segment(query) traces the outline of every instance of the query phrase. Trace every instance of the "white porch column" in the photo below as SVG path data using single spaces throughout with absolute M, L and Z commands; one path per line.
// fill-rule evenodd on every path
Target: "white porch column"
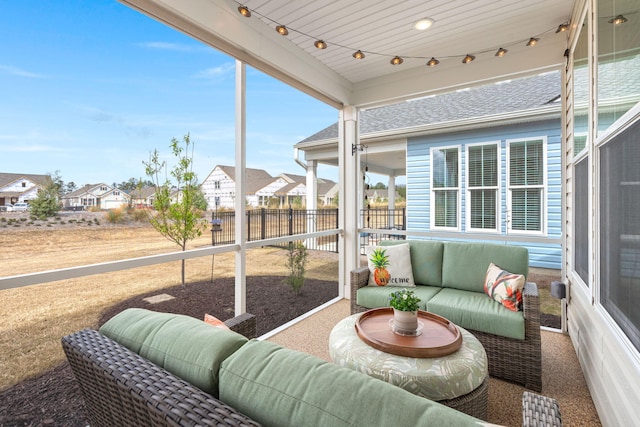
M 395 184 L 395 176 L 390 174 L 388 181 L 388 218 L 389 216 L 388 222 L 389 228 L 393 228 L 394 224 L 394 212 L 391 211 L 395 209 L 395 191 L 396 193 Z
M 236 141 L 235 160 L 235 211 L 236 215 L 235 228 L 235 241 L 240 247 L 235 256 L 235 316 L 246 313 L 246 229 L 245 225 L 246 217 L 246 205 L 245 201 L 246 187 L 246 98 L 245 94 L 246 86 L 246 66 L 243 62 L 236 60 L 235 103 L 235 109 L 236 121 L 235 126 L 236 132 L 235 137 Z
M 306 199 L 305 204 L 307 211 L 311 210 L 315 211 L 318 207 L 317 198 L 318 191 L 317 174 L 317 161 L 312 160 L 307 161 L 306 172 Z M 307 214 L 307 233 L 311 233 L 316 231 L 317 216 L 314 211 L 313 215 Z M 308 239 L 305 246 L 308 248 L 315 248 L 316 244 L 316 238 Z
M 340 259 L 339 275 L 340 295 L 348 298 L 350 297 L 349 282 L 350 271 L 359 267 L 358 209 L 359 203 L 357 199 L 358 190 L 358 179 L 360 175 L 358 168 L 358 156 L 352 152 L 352 146 L 359 144 L 358 112 L 356 107 L 346 106 L 340 111 L 339 132 L 339 182 L 340 186 L 339 201 L 339 226 L 345 231 L 340 241 L 339 251 L 342 255 Z

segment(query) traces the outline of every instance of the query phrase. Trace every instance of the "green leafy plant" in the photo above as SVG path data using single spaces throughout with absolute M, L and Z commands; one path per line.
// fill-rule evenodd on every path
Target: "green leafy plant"
M 62 182 L 57 172 L 53 176 L 47 175 L 47 176 L 41 189 L 38 190 L 36 198 L 32 200 L 29 205 L 29 209 L 31 218 L 43 220 L 57 215 L 60 209 L 60 194 Z
M 419 307 L 418 303 L 421 301 L 418 297 L 414 295 L 413 291 L 405 289 L 394 292 L 390 295 L 390 306 L 398 310 L 403 311 L 417 311 Z
M 300 242 L 290 242 L 288 246 L 288 256 L 286 265 L 289 269 L 290 275 L 283 281 L 290 286 L 295 294 L 299 294 L 304 284 L 307 258 L 308 255 L 305 246 Z
M 197 181 L 197 176 L 193 170 L 193 145 L 190 140 L 189 133 L 183 137 L 183 145 L 174 137 L 169 145 L 178 163 L 170 170 L 170 174 L 174 181 L 173 184 L 167 175 L 167 165 L 165 161 L 161 161 L 158 150 L 154 150 L 148 162 L 144 162 L 146 175 L 150 178 L 154 185 L 155 191 L 153 206 L 155 212 L 148 211 L 150 224 L 160 233 L 168 239 L 181 247 L 182 251 L 186 250 L 187 242 L 200 236 L 207 226 L 202 210 L 198 208 L 200 191 Z M 182 287 L 185 288 L 185 262 L 184 258 L 181 262 L 181 279 Z

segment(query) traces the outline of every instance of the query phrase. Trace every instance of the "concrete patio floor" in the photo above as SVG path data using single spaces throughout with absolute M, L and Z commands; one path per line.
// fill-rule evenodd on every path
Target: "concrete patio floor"
M 542 338 L 543 389 L 541 394 L 555 398 L 559 404 L 564 426 L 601 426 L 600 421 L 588 389 L 569 336 L 561 333 L 543 330 Z M 285 347 L 314 355 L 330 362 L 328 346 L 329 335 L 334 325 L 340 320 L 350 315 L 350 301 L 343 299 L 313 314 L 307 318 L 266 339 Z M 497 379 L 491 377 L 489 387 L 489 422 L 507 426 L 522 426 L 521 400 L 524 387 Z

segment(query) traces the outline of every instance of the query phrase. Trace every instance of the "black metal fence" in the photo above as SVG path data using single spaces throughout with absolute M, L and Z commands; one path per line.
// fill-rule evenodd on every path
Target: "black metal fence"
M 286 236 L 334 229 L 338 229 L 338 209 L 319 209 L 315 210 L 297 209 L 263 209 L 247 210 L 245 220 L 247 237 L 247 241 L 254 241 Z M 212 245 L 231 244 L 235 242 L 234 235 L 236 216 L 234 211 L 224 211 L 212 213 Z M 309 239 L 305 239 L 305 246 L 310 249 L 338 252 L 338 234 L 331 236 L 326 236 Z M 281 246 L 287 246 L 284 242 Z
M 247 236 L 247 241 L 254 241 L 299 234 L 335 229 L 339 228 L 338 217 L 338 209 L 319 209 L 315 210 L 299 209 L 262 209 L 247 210 L 245 220 Z M 361 222 L 365 228 L 372 228 L 392 230 L 406 230 L 406 209 L 366 209 L 361 211 Z M 234 211 L 222 211 L 212 213 L 212 245 L 232 244 L 235 242 L 235 227 L 236 215 Z M 338 252 L 338 235 L 336 235 L 305 239 L 305 246 L 309 249 Z M 359 245 L 364 246 L 377 243 L 381 239 L 404 239 L 404 236 L 395 236 L 384 233 L 361 233 Z M 284 242 L 282 246 L 288 245 Z
M 406 230 L 406 208 L 393 209 L 369 208 L 361 210 L 361 222 L 364 228 L 393 230 Z M 384 233 L 378 233 L 362 232 L 360 235 L 360 246 L 362 250 L 367 245 L 375 244 L 381 240 L 404 240 L 406 236 L 401 236 Z

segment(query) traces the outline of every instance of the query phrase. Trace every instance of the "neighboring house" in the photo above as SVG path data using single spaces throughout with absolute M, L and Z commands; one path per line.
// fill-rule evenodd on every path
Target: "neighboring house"
M 219 208 L 233 209 L 235 201 L 235 167 L 231 166 L 217 165 L 201 184 L 201 189 L 207 201 L 209 210 L 213 210 Z M 260 190 L 266 187 L 274 181 L 273 177 L 265 171 L 260 169 L 256 169 L 246 168 L 246 203 L 251 206 L 259 206 L 261 200 L 264 202 L 265 193 L 257 194 Z
M 561 171 L 560 72 L 551 72 L 535 76 L 473 88 L 362 111 L 360 117 L 360 142 L 367 147 L 367 154 L 360 157 L 368 162 L 368 170 L 398 170 L 407 177 L 407 231 L 429 232 L 426 238 L 501 242 L 528 247 L 531 266 L 560 269 L 562 264 Z M 295 145 L 306 155 L 328 151 L 326 146 L 337 145 L 338 127 L 333 125 Z M 398 153 L 404 147 L 405 169 L 395 169 L 384 163 Z M 381 140 L 380 134 L 388 135 L 386 140 Z
M 280 207 L 287 207 L 295 204 L 298 200 L 304 205 L 306 193 L 306 178 L 303 176 L 284 173 L 274 177 L 264 170 L 246 168 L 246 191 L 245 198 L 247 206 L 256 207 L 267 207 L 276 198 Z M 220 208 L 233 209 L 235 198 L 235 167 L 229 166 L 217 165 L 201 185 L 201 189 L 207 201 L 209 210 Z M 318 184 L 323 190 L 318 197 L 325 197 L 328 193 L 330 198 L 334 198 L 337 191 L 337 184 L 329 180 L 318 179 Z
M 18 202 L 29 202 L 37 197 L 38 190 L 42 189 L 43 187 L 50 178 L 48 175 L 24 174 L 8 173 L 0 173 L 0 206 L 5 206 L 9 204 L 14 204 Z
M 153 206 L 153 202 L 155 197 L 155 193 L 156 191 L 155 187 L 147 186 L 148 187 L 139 188 L 129 191 L 128 195 L 129 195 L 132 205 L 138 207 L 149 207 Z
M 384 203 L 388 201 L 389 197 L 388 190 L 386 189 L 370 189 L 363 191 L 367 199 L 368 200 L 373 203 Z M 399 192 L 395 192 L 396 199 L 400 197 Z
M 318 179 L 317 184 L 317 196 L 319 201 L 321 205 L 326 206 L 330 206 L 337 202 L 337 199 L 339 191 L 339 185 L 335 182 L 331 180 L 325 179 Z
M 82 207 L 86 209 L 95 207 L 102 210 L 118 208 L 129 203 L 130 199 L 129 195 L 125 192 L 116 187 L 110 186 L 104 183 L 98 184 L 88 184 L 79 189 L 67 194 L 62 197 L 63 207 Z

